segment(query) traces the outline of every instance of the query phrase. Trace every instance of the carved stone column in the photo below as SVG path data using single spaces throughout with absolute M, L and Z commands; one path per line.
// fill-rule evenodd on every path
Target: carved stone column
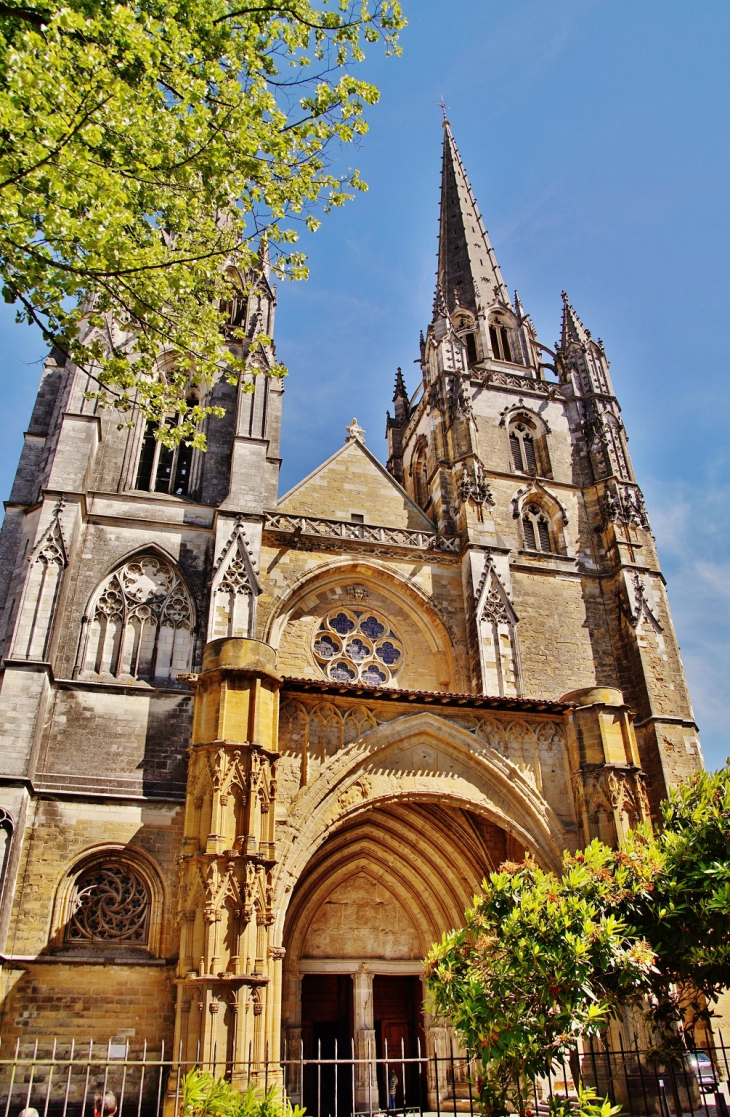
M 189 763 L 183 844 L 179 862 L 180 882 L 178 915 L 181 925 L 180 961 L 177 976 L 179 1008 L 176 1019 L 175 1053 L 182 1048 L 188 1061 L 198 1058 L 214 1065 L 217 1075 L 227 1074 L 235 1084 L 244 1084 L 250 1061 L 252 1077 L 264 1079 L 264 1060 L 278 1060 L 279 1050 L 282 948 L 270 945 L 272 874 L 276 861 L 274 830 L 275 813 L 279 678 L 275 671 L 275 653 L 270 646 L 255 640 L 232 638 L 213 641 L 205 647 L 202 674 L 187 679 L 195 691 L 192 744 Z M 268 1082 L 277 1080 L 269 1065 Z
M 359 1062 L 356 1071 L 356 1105 L 359 1111 L 372 1111 L 379 1109 L 378 1088 L 376 1074 L 376 1042 L 373 1013 L 373 975 L 363 963 L 353 977 L 353 1021 L 356 1058 L 368 1062 Z

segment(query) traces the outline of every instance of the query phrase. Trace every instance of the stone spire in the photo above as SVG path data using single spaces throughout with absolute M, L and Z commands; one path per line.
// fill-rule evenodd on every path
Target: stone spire
M 563 307 L 561 334 L 561 348 L 565 351 L 570 342 L 578 342 L 586 345 L 591 337 L 590 333 L 584 326 L 568 299 L 567 293 L 562 291 Z
M 443 302 L 452 310 L 457 300 L 464 307 L 475 313 L 497 301 L 509 306 L 509 297 L 474 196 L 452 134 L 448 120 L 444 120 L 444 129 L 440 210 L 437 291 L 434 306 L 434 315 Z

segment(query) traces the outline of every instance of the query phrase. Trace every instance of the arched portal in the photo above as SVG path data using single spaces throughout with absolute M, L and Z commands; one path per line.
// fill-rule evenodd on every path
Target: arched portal
M 305 1058 L 333 1058 L 336 1049 L 348 1058 L 353 1048 L 361 1059 L 370 1052 L 380 1058 L 410 1059 L 438 1048 L 441 1033 L 424 1010 L 422 959 L 443 932 L 459 925 L 483 877 L 507 858 L 522 858 L 525 848 L 504 829 L 485 817 L 462 807 L 416 797 L 361 810 L 342 824 L 316 851 L 294 891 L 285 924 L 286 967 L 283 1021 L 289 1048 L 303 1048 Z M 344 1097 L 355 1093 L 357 1108 L 387 1105 L 385 1077 L 381 1066 L 378 1082 L 339 1082 Z M 403 1064 L 397 1070 L 397 1105 L 416 1104 L 425 1089 L 415 1065 Z M 319 1074 L 317 1082 L 304 1079 L 301 1086 L 304 1105 L 326 1104 L 328 1085 Z M 377 1090 L 378 1098 L 364 1096 Z

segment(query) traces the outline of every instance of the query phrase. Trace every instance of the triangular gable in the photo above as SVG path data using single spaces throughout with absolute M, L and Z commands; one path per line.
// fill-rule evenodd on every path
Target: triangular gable
M 412 500 L 401 486 L 358 438 L 349 440 L 329 458 L 278 500 L 277 511 L 289 514 L 350 521 L 353 514 L 363 515 L 366 523 L 382 526 L 434 531 L 434 524 Z
M 476 615 L 478 620 L 492 620 L 498 623 L 516 624 L 518 620 L 514 607 L 494 565 L 491 555 L 487 555 L 481 578 L 475 594 Z

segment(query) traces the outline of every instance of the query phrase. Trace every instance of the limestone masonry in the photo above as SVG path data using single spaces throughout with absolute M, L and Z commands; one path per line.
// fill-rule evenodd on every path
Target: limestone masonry
M 457 924 L 488 869 L 530 851 L 546 867 L 595 836 L 613 844 L 638 820 L 651 818 L 668 788 L 702 765 L 698 737 L 656 551 L 602 343 L 593 339 L 564 295 L 561 341 L 555 351 L 540 343 L 517 295 L 508 294 L 451 133 L 445 122 L 437 283 L 431 322 L 421 340 L 421 381 L 411 395 L 399 370 L 387 430 L 387 468 L 370 452 L 354 419 L 339 450 L 291 491 L 277 498 L 282 387 L 266 375 L 274 348 L 250 353 L 247 392 L 222 378 L 203 393 L 227 412 L 207 427 L 209 451 L 164 449 L 143 422 L 117 430 L 117 416 L 87 399 L 88 377 L 53 354 L 47 359 L 0 539 L 0 810 L 2 1038 L 135 1039 L 225 1064 L 339 1041 L 441 1049 L 447 1032 L 422 1008 L 421 960 L 435 939 Z M 231 322 L 272 336 L 276 298 L 263 259 L 260 272 L 243 277 Z M 289 1091 L 306 1101 L 307 1085 L 294 1078 Z

